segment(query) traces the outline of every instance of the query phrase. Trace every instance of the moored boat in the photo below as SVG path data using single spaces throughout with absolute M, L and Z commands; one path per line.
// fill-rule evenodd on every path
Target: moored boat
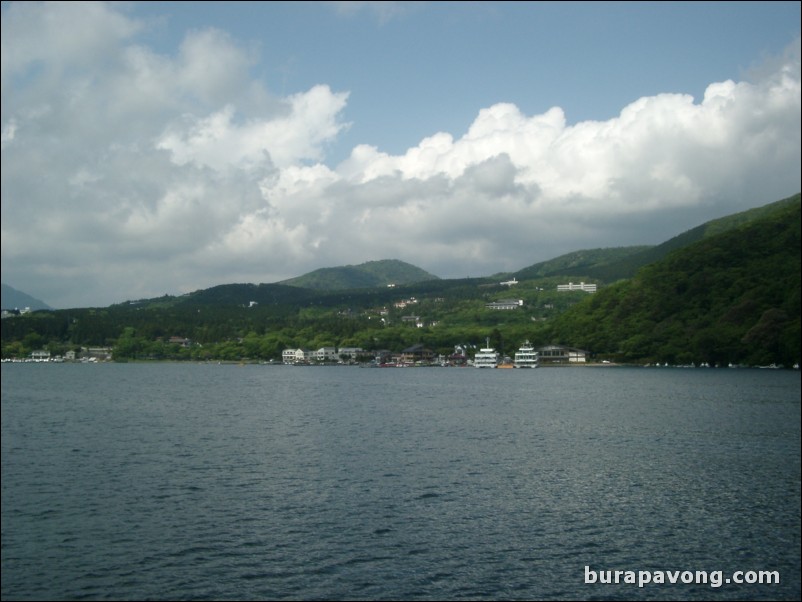
M 474 367 L 479 368 L 496 368 L 499 360 L 499 355 L 494 348 L 489 346 L 489 337 L 486 341 L 486 347 L 479 350 L 474 357 Z
M 528 340 L 518 349 L 515 355 L 514 363 L 513 364 L 515 368 L 537 368 L 539 365 L 539 353 L 534 348 Z

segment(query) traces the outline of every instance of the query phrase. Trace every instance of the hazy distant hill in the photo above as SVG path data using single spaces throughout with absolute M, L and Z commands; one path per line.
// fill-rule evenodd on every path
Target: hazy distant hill
M 332 290 L 366 288 L 385 286 L 392 284 L 400 285 L 439 279 L 438 277 L 429 273 L 422 269 L 399 260 L 378 260 L 356 265 L 351 265 L 319 269 L 301 276 L 280 282 L 281 284 L 318 290 Z
M 31 296 L 23 292 L 19 291 L 8 285 L 2 283 L 1 288 L 1 294 L 0 305 L 2 305 L 2 309 L 22 309 L 28 307 L 33 310 L 44 309 L 53 309 L 42 301 Z

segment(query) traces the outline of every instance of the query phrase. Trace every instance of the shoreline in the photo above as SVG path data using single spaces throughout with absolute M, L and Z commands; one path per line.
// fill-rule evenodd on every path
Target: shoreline
M 243 360 L 203 360 L 137 359 L 133 360 L 129 359 L 119 361 L 109 360 L 91 361 L 69 360 L 48 360 L 14 359 L 7 358 L 2 360 L 2 364 L 68 364 L 72 365 L 127 364 L 183 364 L 206 365 L 241 365 L 311 367 L 347 367 L 370 368 L 476 368 L 472 365 L 410 364 L 396 365 L 389 364 L 381 365 L 366 363 L 353 363 L 347 364 L 333 363 L 286 364 L 280 361 L 241 359 Z M 535 369 L 550 368 L 650 368 L 687 369 L 755 369 L 790 370 L 799 370 L 798 363 L 792 366 L 772 365 L 762 366 L 740 365 L 719 366 L 701 365 L 680 365 L 604 362 L 572 362 L 556 363 L 542 363 Z M 534 370 L 507 366 L 496 366 L 495 369 Z

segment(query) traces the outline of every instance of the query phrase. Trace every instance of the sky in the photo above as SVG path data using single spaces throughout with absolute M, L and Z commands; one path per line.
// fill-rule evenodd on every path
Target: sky
M 512 271 L 580 249 L 658 244 L 706 221 L 786 198 L 800 191 L 800 2 L 203 2 L 2 2 L 2 282 L 58 308 L 101 307 L 130 300 L 182 294 L 222 284 L 278 282 L 317 269 L 383 259 L 401 259 L 443 278 L 477 277 Z

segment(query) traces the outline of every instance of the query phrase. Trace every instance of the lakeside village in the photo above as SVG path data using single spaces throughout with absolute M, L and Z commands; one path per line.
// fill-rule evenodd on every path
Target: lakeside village
M 202 363 L 231 364 L 247 364 L 305 366 L 353 366 L 382 368 L 433 367 L 455 367 L 531 369 L 543 366 L 616 366 L 612 362 L 604 360 L 599 363 L 592 362 L 587 351 L 571 347 L 551 345 L 534 349 L 526 340 L 513 357 L 501 355 L 489 345 L 477 350 L 473 358 L 468 355 L 466 346 L 456 345 L 452 354 L 446 356 L 436 353 L 422 345 L 414 345 L 396 354 L 388 350 L 368 351 L 355 347 L 323 347 L 317 350 L 295 349 L 284 349 L 281 361 L 207 361 Z M 50 351 L 42 350 L 34 351 L 29 358 L 4 358 L 1 363 L 74 363 L 91 364 L 113 362 L 113 347 L 88 348 L 84 347 L 79 352 L 69 351 L 63 356 L 51 356 Z M 645 367 L 710 368 L 709 364 L 669 365 L 656 363 Z M 728 368 L 749 368 L 780 369 L 784 367 L 773 364 L 766 366 L 744 366 L 730 364 Z M 171 342 L 184 345 L 191 345 L 191 341 L 172 336 Z M 794 364 L 793 369 L 799 370 L 799 364 Z
M 490 346 L 488 341 L 484 347 L 476 351 L 473 358 L 469 356 L 468 345 L 455 345 L 453 353 L 448 355 L 438 354 L 421 344 L 417 344 L 398 352 L 387 350 L 367 350 L 357 347 L 322 347 L 316 350 L 300 348 L 289 348 L 282 351 L 282 362 L 268 361 L 252 363 L 304 366 L 327 365 L 355 365 L 381 367 L 419 367 L 423 366 L 495 368 L 537 368 L 541 362 L 553 364 L 585 364 L 589 353 L 577 348 L 552 345 L 535 349 L 528 341 L 524 342 L 513 357 L 503 356 Z M 34 350 L 28 358 L 3 358 L 2 363 L 93 363 L 113 361 L 113 347 L 83 347 L 78 351 L 67 351 L 64 356 L 52 356 L 49 350 Z M 171 337 L 167 343 L 184 347 L 192 346 L 192 341 L 181 337 Z M 226 363 L 245 363 L 244 361 Z
M 370 367 L 464 367 L 487 368 L 535 368 L 543 366 L 615 365 L 609 361 L 593 362 L 589 351 L 569 346 L 551 345 L 534 348 L 528 340 L 522 342 L 513 356 L 503 355 L 491 346 L 487 338 L 484 348 L 471 345 L 455 345 L 452 353 L 447 355 L 436 352 L 419 343 L 397 352 L 385 349 L 368 350 L 358 347 L 343 347 L 327 346 L 314 350 L 303 348 L 287 348 L 283 350 L 281 361 L 233 360 L 229 361 L 207 360 L 212 363 L 254 363 L 258 364 L 304 366 L 344 365 Z M 52 356 L 49 350 L 35 350 L 27 358 L 3 358 L 2 363 L 94 363 L 114 361 L 114 347 L 83 347 L 78 351 L 67 351 L 64 356 Z M 513 310 L 522 306 L 524 302 L 515 298 L 487 303 L 485 307 L 492 310 Z M 582 291 L 595 294 L 597 285 L 583 283 L 558 285 L 557 291 Z M 196 343 L 184 337 L 174 336 L 163 342 L 182 348 L 192 347 Z M 707 364 L 671 366 L 658 364 L 654 367 L 679 367 L 684 368 L 711 367 Z M 405 316 L 401 321 L 415 321 L 418 328 L 422 325 L 418 316 Z M 394 304 L 399 308 L 418 302 L 413 298 Z M 31 311 L 27 309 L 22 311 L 14 310 L 13 315 L 20 315 Z M 500 284 L 510 286 L 518 283 L 514 279 Z M 3 317 L 10 317 L 11 312 L 3 309 Z M 771 365 L 760 368 L 781 368 L 781 366 Z M 730 368 L 747 367 L 730 364 Z
M 542 362 L 552 364 L 585 364 L 588 352 L 570 347 L 548 346 L 535 349 L 527 340 L 512 357 L 501 355 L 488 344 L 477 351 L 472 359 L 469 355 L 467 346 L 456 345 L 453 353 L 446 356 L 435 352 L 420 344 L 414 345 L 399 352 L 387 350 L 367 351 L 357 347 L 325 347 L 315 350 L 290 348 L 283 351 L 281 362 L 271 361 L 254 363 L 302 366 L 341 365 L 355 365 L 377 367 L 435 367 L 518 368 L 537 368 Z M 4 358 L 2 363 L 93 363 L 113 361 L 113 347 L 82 347 L 80 351 L 69 351 L 63 356 L 52 356 L 48 350 L 36 350 L 27 358 Z M 189 346 L 193 343 L 189 340 L 172 336 L 169 343 Z M 242 361 L 225 363 L 246 363 Z
M 398 352 L 384 349 L 368 350 L 357 347 L 322 347 L 316 350 L 301 348 L 283 349 L 281 362 L 275 360 L 252 363 L 295 365 L 300 366 L 325 365 L 354 365 L 384 367 L 403 367 L 426 366 L 494 368 L 536 368 L 542 363 L 557 364 L 585 364 L 590 354 L 586 351 L 570 347 L 553 345 L 536 349 L 527 341 L 523 342 L 513 357 L 503 356 L 491 347 L 487 339 L 485 347 L 475 350 L 472 358 L 468 345 L 455 345 L 453 352 L 447 355 L 437 353 L 421 344 L 414 345 Z M 35 350 L 26 358 L 3 358 L 2 362 L 23 363 L 27 362 L 84 363 L 108 362 L 114 360 L 112 347 L 82 347 L 79 351 L 69 350 L 62 356 L 54 356 L 46 349 Z M 488 310 L 508 311 L 520 308 L 524 303 L 519 299 L 505 299 L 485 304 Z M 595 294 L 598 285 L 581 282 L 557 285 L 557 291 L 582 291 Z M 193 340 L 173 335 L 164 343 L 184 348 L 193 346 Z M 414 297 L 394 303 L 395 308 L 402 309 L 418 303 Z M 30 308 L 23 310 L 3 310 L 3 318 L 30 313 Z M 400 320 L 420 327 L 424 326 L 418 316 L 404 316 Z M 519 283 L 514 279 L 499 284 L 509 287 Z M 242 364 L 247 360 L 233 362 Z

